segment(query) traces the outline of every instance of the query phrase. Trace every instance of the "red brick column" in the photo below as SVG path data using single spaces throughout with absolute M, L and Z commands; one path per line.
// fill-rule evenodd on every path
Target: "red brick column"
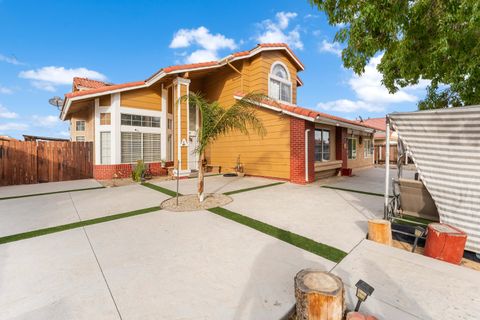
M 290 181 L 294 183 L 304 184 L 307 183 L 305 176 L 305 129 L 311 129 L 308 133 L 308 182 L 313 182 L 315 178 L 314 165 L 314 123 L 297 118 L 291 117 L 290 122 Z
M 336 160 L 342 160 L 342 169 L 346 169 L 347 167 L 347 159 L 348 155 L 347 144 L 347 128 L 341 127 L 336 127 L 336 147 L 335 145 L 336 151 Z

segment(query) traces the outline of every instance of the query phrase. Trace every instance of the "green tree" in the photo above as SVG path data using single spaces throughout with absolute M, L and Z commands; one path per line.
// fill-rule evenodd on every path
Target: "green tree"
M 250 131 L 254 131 L 261 137 L 265 136 L 266 130 L 261 120 L 257 117 L 256 112 L 257 104 L 268 99 L 265 95 L 253 93 L 248 94 L 231 106 L 227 108 L 222 106 L 217 102 L 209 102 L 200 94 L 192 93 L 182 97 L 184 101 L 189 100 L 189 103 L 197 106 L 200 114 L 200 126 L 198 134 L 198 145 L 195 152 L 199 154 L 198 193 L 198 198 L 201 203 L 204 199 L 205 152 L 207 147 L 222 135 L 225 135 L 233 131 L 238 131 L 248 136 Z
M 384 53 L 378 69 L 383 74 L 383 83 L 392 94 L 400 88 L 418 83 L 421 78 L 431 80 L 425 100 L 419 102 L 419 108 L 427 109 L 480 103 L 480 2 L 475 0 L 318 0 L 309 0 L 310 3 L 326 13 L 330 24 L 339 26 L 340 30 L 336 33 L 335 40 L 346 45 L 342 53 L 342 59 L 345 67 L 353 69 L 355 73 L 361 74 L 370 58 L 379 53 Z

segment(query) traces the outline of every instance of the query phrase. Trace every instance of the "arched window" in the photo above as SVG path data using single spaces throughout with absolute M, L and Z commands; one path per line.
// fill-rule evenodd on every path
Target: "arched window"
M 269 97 L 281 101 L 291 103 L 292 101 L 292 90 L 291 79 L 288 70 L 284 64 L 280 62 L 276 62 L 272 65 L 269 77 Z

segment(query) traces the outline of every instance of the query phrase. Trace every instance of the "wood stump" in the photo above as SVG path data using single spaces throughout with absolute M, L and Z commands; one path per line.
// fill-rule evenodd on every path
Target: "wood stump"
M 391 225 L 390 221 L 379 219 L 373 219 L 368 221 L 368 239 L 373 241 L 391 246 L 392 244 L 392 236 Z
M 310 269 L 303 269 L 295 277 L 296 316 L 296 320 L 342 320 L 345 308 L 344 297 L 344 289 L 343 284 L 340 278 L 328 272 Z

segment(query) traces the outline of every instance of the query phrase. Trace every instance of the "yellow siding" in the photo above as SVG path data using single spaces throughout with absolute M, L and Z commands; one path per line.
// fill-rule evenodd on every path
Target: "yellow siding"
M 279 115 L 278 113 L 264 109 L 257 109 L 257 115 L 263 122 L 267 130 L 267 134 L 263 139 L 254 133 L 249 136 L 245 136 L 239 132 L 234 132 L 226 136 L 219 138 L 211 147 L 207 155 L 207 159 L 209 163 L 222 166 L 222 171 L 232 171 L 236 164 L 238 155 L 244 167 L 247 174 L 252 175 L 274 177 L 285 179 L 290 179 L 290 122 L 288 117 Z
M 140 89 L 122 92 L 121 95 L 121 100 L 120 102 L 121 106 L 126 107 L 152 110 L 161 111 L 161 94 L 160 90 L 156 90 L 151 88 L 143 88 L 145 89 Z
M 76 141 L 76 136 L 84 136 L 86 141 L 94 141 L 94 107 L 93 103 L 89 106 L 84 108 L 80 111 L 71 115 L 70 124 L 70 133 L 72 141 Z M 85 131 L 76 131 L 76 120 L 85 120 Z
M 106 96 L 101 96 L 99 99 L 99 105 L 102 106 L 110 106 L 111 104 L 111 95 L 104 95 Z

